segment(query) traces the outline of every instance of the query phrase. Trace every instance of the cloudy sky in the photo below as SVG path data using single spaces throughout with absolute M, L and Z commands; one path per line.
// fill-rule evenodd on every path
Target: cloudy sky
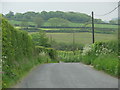
M 0 7 L 1 12 L 4 14 L 9 13 L 7 12 L 12 11 L 16 13 L 19 12 L 23 13 L 29 11 L 41 12 L 42 11 L 64 11 L 66 12 L 71 11 L 85 13 L 89 15 L 91 15 L 91 13 L 93 10 L 95 14 L 95 18 L 99 18 L 104 20 L 107 21 L 111 20 L 113 18 L 117 18 L 118 16 L 118 10 L 116 9 L 115 11 L 108 15 L 104 16 L 100 16 L 98 15 L 102 15 L 109 12 L 114 9 L 114 8 L 118 6 L 118 0 L 97 0 L 99 1 L 95 0 L 69 0 L 69 2 L 64 0 L 1 0 Z M 2 6 L 2 10 L 1 8 Z

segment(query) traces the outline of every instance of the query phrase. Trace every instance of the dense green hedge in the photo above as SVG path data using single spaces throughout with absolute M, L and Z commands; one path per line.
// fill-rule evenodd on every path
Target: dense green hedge
M 51 48 L 46 48 L 42 46 L 36 46 L 35 49 L 37 53 L 39 53 L 44 52 L 48 54 L 52 60 L 56 60 L 57 58 L 57 53 L 55 49 Z
M 2 30 L 2 69 L 4 73 L 3 74 L 3 78 L 2 87 L 7 87 L 11 85 L 11 83 L 18 79 L 20 76 L 21 74 L 22 76 L 22 71 L 28 70 L 31 65 L 29 65 L 29 58 L 31 58 L 34 50 L 33 50 L 34 48 L 32 47 L 34 47 L 32 42 L 31 37 L 28 36 L 27 32 L 19 31 L 15 29 L 14 28 L 14 27 L 9 24 L 8 21 L 3 18 L 1 18 L 2 22 L 1 24 Z M 23 68 L 23 64 L 26 64 L 25 68 L 24 66 Z
M 38 64 L 43 63 L 47 63 L 51 62 L 51 59 L 55 59 L 55 50 L 51 49 L 47 49 L 43 47 L 38 47 L 40 48 L 34 46 L 32 39 L 28 34 L 28 33 L 24 31 L 16 30 L 13 26 L 9 24 L 7 20 L 3 18 L 0 18 L 2 21 L 0 27 L 2 27 L 2 67 L 3 73 L 2 78 L 3 78 L 2 82 L 2 86 L 3 88 L 10 87 L 16 83 L 20 78 L 24 76 L 25 72 L 26 73 L 32 68 Z

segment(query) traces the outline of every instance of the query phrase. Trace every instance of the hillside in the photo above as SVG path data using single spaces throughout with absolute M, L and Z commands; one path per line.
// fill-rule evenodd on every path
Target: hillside
M 30 11 L 32 12 L 18 13 L 14 14 L 14 12 L 10 11 L 9 13 L 4 15 L 4 17 L 8 19 L 9 20 L 20 21 L 29 22 L 33 22 L 34 23 L 38 21 L 39 20 L 43 21 L 41 22 L 46 22 L 50 20 L 52 18 L 59 18 L 64 19 L 70 22 L 75 23 L 85 23 L 90 21 L 91 17 L 91 16 L 88 15 L 83 13 L 73 12 L 67 12 L 57 11 L 53 11 L 45 12 L 47 11 L 38 12 L 34 12 Z M 95 19 L 95 23 L 105 23 L 100 19 Z M 16 24 L 13 25 L 20 25 L 16 23 Z
M 47 11 L 37 12 L 33 12 L 31 11 L 23 13 L 18 13 L 14 14 L 14 12 L 10 11 L 9 13 L 4 15 L 4 17 L 8 19 L 9 23 L 10 23 L 18 29 L 23 30 L 30 32 L 35 32 L 41 30 L 45 31 L 49 33 L 59 32 L 70 33 L 74 31 L 75 32 L 91 32 L 92 28 L 90 27 L 92 27 L 91 16 L 88 15 L 83 13 L 73 12 L 67 12 L 57 11 L 53 11 L 45 12 Z M 116 33 L 117 31 L 118 26 L 115 21 L 110 21 L 110 23 L 106 23 L 100 19 L 94 19 L 95 27 L 95 33 Z M 53 28 L 50 27 L 55 27 Z M 68 27 L 66 28 L 63 27 Z M 59 27 L 61 28 L 58 28 Z M 79 28 L 76 28 L 77 27 Z
M 45 12 L 47 11 L 37 12 L 32 12 L 34 11 L 29 12 L 31 11 L 23 13 L 18 13 L 14 14 L 14 12 L 10 11 L 9 13 L 4 15 L 5 17 L 11 20 L 21 21 L 26 20 L 27 21 L 31 21 L 36 17 L 40 17 L 44 19 L 46 21 L 51 18 L 56 18 L 54 17 L 59 18 L 63 18 L 72 22 L 78 22 L 79 23 L 89 21 L 89 19 L 92 17 L 86 14 L 75 12 L 69 12 L 57 11 L 53 11 Z

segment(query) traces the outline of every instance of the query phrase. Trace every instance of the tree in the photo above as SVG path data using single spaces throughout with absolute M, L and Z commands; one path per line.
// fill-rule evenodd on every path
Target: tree
M 22 27 L 20 28 L 24 28 L 28 29 L 28 25 L 29 27 L 28 22 L 22 21 L 20 26 Z
M 16 13 L 14 16 L 14 13 L 10 11 L 9 13 L 4 16 L 7 18 L 13 20 L 21 21 L 25 21 L 34 22 L 38 28 L 39 26 L 40 28 L 41 24 L 42 26 L 45 20 L 45 22 L 52 18 L 61 18 L 69 21 L 75 23 L 85 23 L 90 21 L 91 17 L 91 16 L 88 15 L 83 13 L 75 12 L 67 12 L 57 11 L 53 11 L 45 12 L 47 11 L 37 12 L 33 12 L 31 11 L 23 13 Z M 99 19 L 95 19 L 95 23 L 104 23 L 103 21 Z
M 41 27 L 43 25 L 44 21 L 44 19 L 43 18 L 39 16 L 40 17 L 35 17 L 34 19 L 34 23 L 35 23 L 37 28 Z
M 60 26 L 64 27 L 69 26 L 69 25 L 71 22 L 62 18 L 51 18 L 46 22 L 51 26 Z
M 118 24 L 118 20 L 117 19 L 115 20 L 110 20 L 109 23 L 112 24 Z
M 100 23 L 98 24 L 102 23 L 106 23 L 100 19 L 94 19 L 95 24 L 96 23 Z
M 10 11 L 9 13 L 4 16 L 9 19 L 13 19 L 14 15 L 14 12 Z
M 39 46 L 43 46 L 48 47 L 50 46 L 49 40 L 45 33 L 46 32 L 40 31 L 38 32 L 40 33 L 31 34 L 33 40 L 35 45 Z
M 23 14 L 19 13 L 16 13 L 14 16 L 14 20 L 20 21 L 23 20 Z

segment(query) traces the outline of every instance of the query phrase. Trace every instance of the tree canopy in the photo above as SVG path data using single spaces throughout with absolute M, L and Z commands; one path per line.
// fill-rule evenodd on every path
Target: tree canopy
M 50 18 L 47 22 L 48 25 L 51 26 L 64 26 L 62 27 L 67 26 L 68 26 L 70 22 L 70 21 L 60 18 Z
M 34 19 L 38 17 L 38 16 L 42 18 L 43 18 L 43 20 L 47 21 L 51 18 L 61 18 L 67 20 L 71 22 L 78 23 L 83 23 L 87 22 L 91 20 L 91 16 L 88 15 L 83 13 L 75 12 L 69 12 L 55 11 L 51 11 L 47 12 L 45 11 L 39 12 L 35 12 L 31 11 L 23 13 L 18 13 L 14 14 L 14 13 L 10 11 L 9 13 L 4 15 L 4 16 L 10 20 L 23 21 L 35 22 L 34 21 Z M 98 23 L 102 23 L 104 22 L 100 19 L 96 19 L 95 22 Z

